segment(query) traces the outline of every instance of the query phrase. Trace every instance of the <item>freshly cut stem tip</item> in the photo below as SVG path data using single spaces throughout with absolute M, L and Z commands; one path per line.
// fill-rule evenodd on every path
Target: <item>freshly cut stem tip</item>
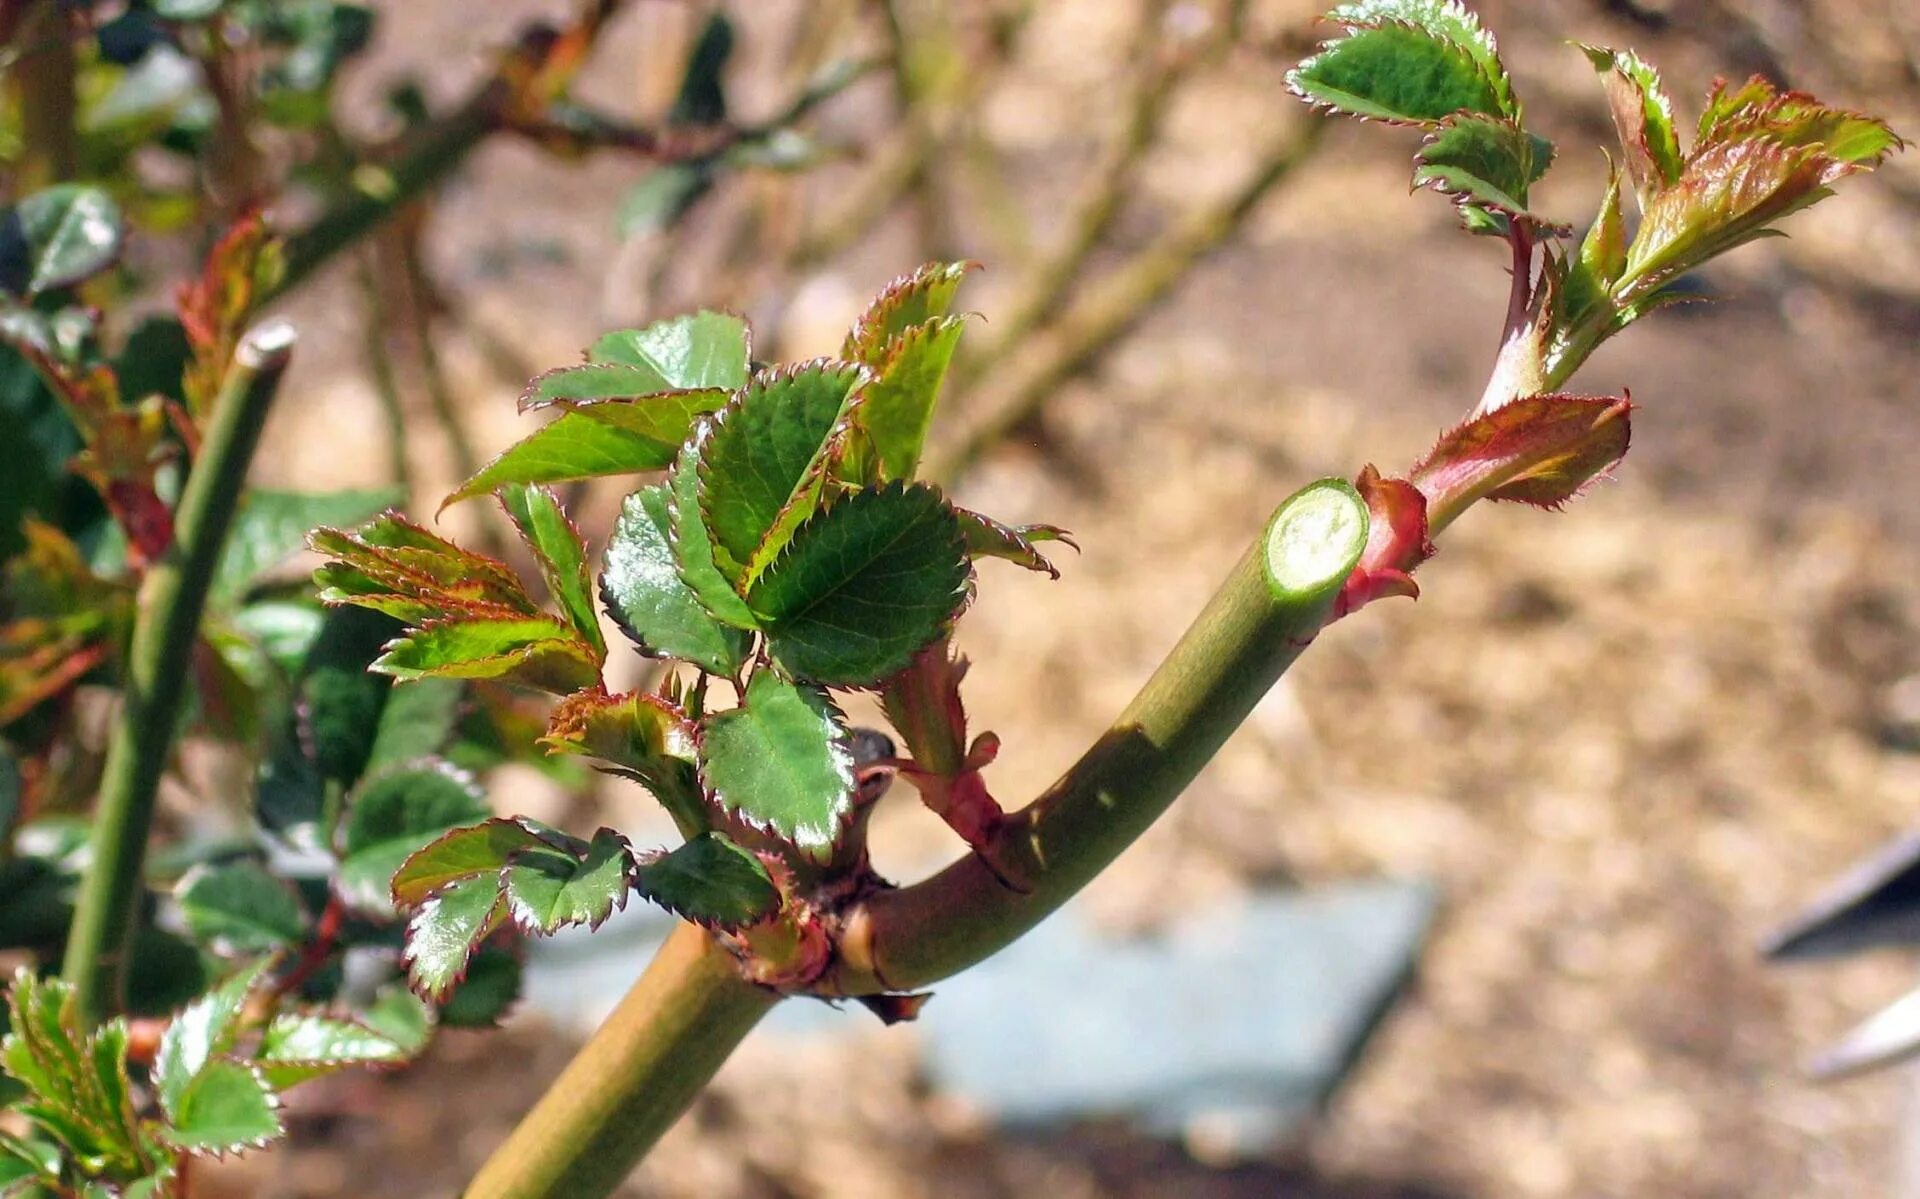
M 1364 545 L 1368 530 L 1368 515 L 1351 486 L 1341 481 L 1331 481 L 1305 489 L 1280 509 L 1269 525 L 1266 547 L 1268 575 L 1280 590 L 1290 593 L 1314 593 L 1328 586 L 1329 580 L 1342 581 L 1353 568 L 1353 545 Z

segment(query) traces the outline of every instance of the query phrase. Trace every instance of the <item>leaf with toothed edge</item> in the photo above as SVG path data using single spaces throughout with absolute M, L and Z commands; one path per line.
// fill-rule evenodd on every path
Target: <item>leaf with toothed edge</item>
M 1057 541 L 1078 551 L 1079 547 L 1066 530 L 1044 524 L 1008 526 L 976 512 L 955 507 L 954 511 L 960 522 L 968 554 L 973 558 L 988 557 L 1006 560 L 1031 571 L 1047 574 L 1057 580 L 1061 573 L 1034 545 L 1038 542 Z
M 397 570 L 432 584 L 445 593 L 518 606 L 529 612 L 537 610 L 516 574 L 502 562 L 461 547 L 433 533 L 399 513 L 390 510 L 350 530 L 319 529 L 308 539 L 317 552 L 357 563 L 356 555 L 368 558 L 367 570 Z
M 1572 329 L 1601 314 L 1611 315 L 1611 292 L 1625 266 L 1627 245 L 1621 195 L 1619 171 L 1616 167 L 1610 174 L 1608 189 L 1594 223 L 1583 238 L 1577 254 L 1563 264 L 1564 282 L 1551 297 L 1558 308 L 1557 329 Z
M 264 1031 L 254 1060 L 269 1084 L 278 1091 L 350 1066 L 398 1065 L 411 1055 L 391 1038 L 352 1018 L 316 1011 L 293 1011 L 277 1013 Z
M 443 761 L 428 760 L 390 769 L 363 781 L 350 796 L 340 839 L 341 865 L 334 884 L 344 900 L 358 908 L 378 915 L 392 911 L 391 880 L 412 855 L 449 831 L 484 819 L 490 814 L 484 795 L 471 776 Z
M 909 327 L 889 343 L 887 355 L 875 365 L 876 377 L 855 412 L 855 424 L 870 437 L 879 465 L 879 480 L 910 479 L 917 469 L 940 390 L 966 322 L 959 317 L 946 317 Z
M 570 627 L 551 617 L 504 620 L 435 621 L 421 625 L 390 643 L 368 669 L 404 680 L 432 677 L 503 680 L 564 694 L 597 683 L 601 672 L 593 650 L 576 636 Z
M 566 926 L 581 925 L 596 929 L 616 910 L 624 907 L 632 882 L 633 857 L 625 837 L 605 827 L 597 832 L 578 856 L 540 847 L 519 852 L 501 876 L 509 916 L 525 933 L 548 934 Z
M 1595 70 L 1603 75 L 1605 93 L 1624 155 L 1627 171 L 1644 210 L 1654 194 L 1680 179 L 1683 158 L 1674 124 L 1673 107 L 1662 86 L 1658 73 L 1631 51 L 1618 51 L 1593 45 L 1577 44 Z
M 1432 127 L 1460 111 L 1515 118 L 1520 114 L 1494 39 L 1468 10 L 1453 0 L 1367 0 L 1334 8 L 1328 19 L 1347 28 L 1346 36 L 1323 44 L 1319 52 L 1288 73 L 1287 86 L 1302 99 L 1335 112 L 1392 123 Z
M 161 1133 L 167 1143 L 187 1153 L 219 1156 L 249 1148 L 261 1148 L 282 1136 L 284 1130 L 279 1111 L 279 1100 L 260 1070 L 237 1060 L 222 1058 L 212 1061 L 192 1079 L 181 1095 L 170 1126 Z
M 579 636 L 604 661 L 606 647 L 594 605 L 590 570 L 583 538 L 562 507 L 557 495 L 547 486 L 531 485 L 502 488 L 500 500 L 533 554 L 551 593 Z
M 961 522 L 936 488 L 924 484 L 894 485 L 856 492 L 818 511 L 794 536 L 787 549 L 752 588 L 747 600 L 766 627 L 770 655 L 795 677 L 833 685 L 865 686 L 905 667 L 915 652 L 937 638 L 967 601 L 972 572 Z
M 608 420 L 599 419 L 583 407 L 564 411 L 558 418 L 506 449 L 465 481 L 441 502 L 440 510 L 512 483 L 556 483 L 661 470 L 671 462 L 677 445 L 669 441 L 637 433 Z
M 823 690 L 784 679 L 764 668 L 753 675 L 741 706 L 706 718 L 701 746 L 701 777 L 722 809 L 751 827 L 769 832 L 815 860 L 826 861 L 853 805 L 854 764 L 840 713 Z
M 606 548 L 599 588 L 608 613 L 645 652 L 689 662 L 713 673 L 729 676 L 737 674 L 751 645 L 751 633 L 718 622 L 677 569 L 671 537 L 670 496 L 664 483 L 641 489 L 626 498 Z
M 705 829 L 707 818 L 697 773 L 698 757 L 694 727 L 680 709 L 661 697 L 637 691 L 616 697 L 594 692 L 580 692 L 556 706 L 540 744 L 551 752 L 575 753 L 598 758 L 641 782 L 662 804 L 685 834 Z
M 391 488 L 311 493 L 250 489 L 235 516 L 212 586 L 212 601 L 223 605 L 238 601 L 258 578 L 303 548 L 309 531 L 317 527 L 361 522 L 406 499 L 403 491 Z
M 74 988 L 60 979 L 36 977 L 25 965 L 16 971 L 8 991 L 9 1031 L 0 1041 L 0 1068 L 30 1092 L 10 1107 L 62 1143 L 76 1156 L 98 1160 L 101 1170 L 131 1170 L 138 1167 L 140 1138 L 127 1070 L 128 1030 L 124 1020 L 113 1020 L 89 1033 L 82 1023 Z
M 480 875 L 496 875 L 518 852 L 542 846 L 563 850 L 569 847 L 569 837 L 527 817 L 490 818 L 477 824 L 450 829 L 412 853 L 392 875 L 389 886 L 391 899 L 399 907 L 417 906 L 452 885 Z
M 751 357 L 751 331 L 744 319 L 730 313 L 703 310 L 655 322 L 641 329 L 612 332 L 597 339 L 587 353 L 590 361 L 623 365 L 650 372 L 664 384 L 653 391 L 717 388 L 732 391 L 746 385 Z
M 1507 500 L 1555 509 L 1611 470 L 1626 452 L 1630 441 L 1629 399 L 1556 394 L 1521 398 L 1446 433 L 1409 477 L 1427 498 L 1428 511 L 1441 523 L 1477 499 Z
M 669 474 L 668 537 L 677 573 L 708 613 L 723 624 L 739 629 L 757 630 L 758 621 L 718 566 L 699 500 L 699 460 L 712 426 L 703 422 L 687 441 Z
M 189 1083 L 211 1059 L 230 1051 L 240 1031 L 240 1023 L 248 1001 L 271 963 L 263 959 L 235 974 L 176 1014 L 163 1033 L 153 1066 L 152 1085 L 164 1111 L 175 1113 Z
M 438 1002 L 464 977 L 467 963 L 475 948 L 505 922 L 506 906 L 497 874 L 484 874 L 451 885 L 421 904 L 407 924 L 405 957 L 410 985 L 422 996 Z
M 708 832 L 692 839 L 670 852 L 641 860 L 635 875 L 635 889 L 645 898 L 686 919 L 710 928 L 736 929 L 772 915 L 779 907 L 781 897 L 763 862 L 722 833 Z
M 1529 135 L 1514 121 L 1500 117 L 1464 113 L 1448 118 L 1426 137 L 1415 160 L 1414 183 L 1452 197 L 1457 203 L 1476 205 L 1509 216 L 1529 216 L 1528 193 L 1531 184 L 1543 173 L 1547 162 L 1535 160 L 1542 150 L 1550 160 L 1551 145 Z
M 948 315 L 957 291 L 966 274 L 979 264 L 964 260 L 960 262 L 931 262 L 889 283 L 856 322 L 842 347 L 842 358 L 878 367 L 891 356 L 893 341 L 911 328 L 933 322 Z
M 743 587 L 784 545 L 791 532 L 812 512 L 824 484 L 829 446 L 870 376 L 861 366 L 821 359 L 760 374 L 718 415 L 698 455 L 698 488 L 701 516 L 713 542 L 715 563 L 736 587 Z

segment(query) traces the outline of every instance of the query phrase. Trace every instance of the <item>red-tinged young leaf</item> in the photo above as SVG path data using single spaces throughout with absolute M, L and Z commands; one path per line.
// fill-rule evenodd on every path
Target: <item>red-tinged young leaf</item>
M 505 922 L 506 906 L 497 874 L 478 876 L 451 886 L 422 903 L 407 924 L 405 956 L 411 987 L 432 1002 L 442 1000 L 464 976 L 468 961 L 478 944 Z
M 661 697 L 641 692 L 615 696 L 584 690 L 566 699 L 556 708 L 540 744 L 552 752 L 579 754 L 599 759 L 640 782 L 661 801 L 684 836 L 692 838 L 708 826 L 697 772 L 698 758 L 695 728 L 683 712 Z
M 496 560 L 464 549 L 424 529 L 391 510 L 349 531 L 320 527 L 307 537 L 311 550 L 352 569 L 390 593 L 408 597 L 451 611 L 505 609 L 531 616 L 540 611 L 512 571 Z
M 538 485 L 514 486 L 501 489 L 501 502 L 533 553 L 550 592 L 582 641 L 594 651 L 597 662 L 604 663 L 606 647 L 593 602 L 592 586 L 585 542 L 550 488 Z
M 1440 530 L 1471 503 L 1486 497 L 1555 509 L 1612 469 L 1629 448 L 1631 402 L 1623 398 L 1550 395 L 1523 398 L 1447 432 L 1412 473 L 1411 479 L 1426 498 L 1430 531 Z
M 955 512 L 960 522 L 968 554 L 973 558 L 990 557 L 1006 560 L 1029 570 L 1047 574 L 1056 580 L 1061 573 L 1036 547 L 1036 543 L 1057 541 L 1078 551 L 1079 547 L 1066 531 L 1055 526 L 1042 524 L 1007 526 L 976 512 L 955 507 Z
M 525 932 L 544 935 L 575 924 L 597 929 L 614 911 L 623 908 L 632 885 L 633 858 L 626 839 L 613 830 L 600 829 L 578 855 L 542 847 L 520 852 L 500 876 L 510 918 Z
M 932 261 L 888 284 L 856 322 L 843 345 L 841 357 L 879 368 L 892 354 L 893 342 L 910 329 L 948 316 L 958 289 L 966 274 L 979 265 L 970 261 L 941 263 Z
M 944 378 L 965 326 L 962 317 L 945 317 L 908 327 L 889 342 L 886 355 L 874 364 L 876 375 L 855 412 L 855 426 L 869 439 L 879 464 L 878 481 L 912 478 L 917 469 Z
M 243 969 L 203 995 L 173 1017 L 161 1039 L 153 1064 L 152 1084 L 163 1109 L 171 1115 L 177 1114 L 189 1084 L 212 1060 L 231 1051 L 240 1033 L 247 1004 L 266 974 L 271 960 L 263 959 Z
M 1430 127 L 1461 111 L 1518 119 L 1520 113 L 1494 39 L 1465 7 L 1453 0 L 1365 0 L 1336 7 L 1327 18 L 1347 28 L 1347 36 L 1329 42 L 1287 75 L 1289 89 L 1306 101 L 1335 112 L 1392 123 Z
M 1338 619 L 1378 599 L 1393 597 L 1417 598 L 1420 590 L 1410 574 L 1435 552 L 1429 538 L 1426 497 L 1407 480 L 1383 478 L 1370 464 L 1355 478 L 1354 485 L 1369 511 L 1368 539 L 1360 560 L 1336 601 L 1332 619 Z
M 440 504 L 440 510 L 463 500 L 483 495 L 508 484 L 552 483 L 637 474 L 665 468 L 672 461 L 676 444 L 633 432 L 610 421 L 597 418 L 590 410 L 598 405 L 564 411 L 557 419 L 503 451 L 447 496 Z
M 553 617 L 515 620 L 434 621 L 390 643 L 369 669 L 404 680 L 432 677 L 500 680 L 564 695 L 600 683 L 599 663 L 593 650 Z
M 607 611 L 634 642 L 650 655 L 679 659 L 724 676 L 737 675 L 751 646 L 751 633 L 719 622 L 682 575 L 672 542 L 672 503 L 667 484 L 646 487 L 627 497 L 607 545 L 599 589 Z M 741 604 L 716 571 L 709 589 Z
M 768 669 L 755 672 L 740 707 L 706 717 L 701 744 L 701 778 L 722 810 L 747 828 L 767 832 L 805 857 L 818 861 L 827 861 L 853 807 L 854 764 L 841 715 L 823 690 L 787 681 Z
M 860 366 L 823 359 L 758 374 L 731 404 L 716 416 L 698 455 L 699 508 L 713 544 L 715 563 L 738 589 L 750 584 L 756 569 L 764 569 L 815 506 L 825 479 L 828 451 L 870 375 Z
M 633 885 L 643 897 L 688 920 L 708 928 L 733 930 L 771 916 L 780 906 L 780 894 L 763 862 L 720 832 L 707 832 L 692 838 L 670 853 L 652 855 L 639 862 Z
M 963 768 L 968 742 L 967 718 L 959 686 L 968 671 L 968 660 L 952 651 L 950 639 L 945 636 L 915 655 L 909 668 L 886 680 L 880 695 L 889 723 L 901 734 L 916 766 L 926 772 L 947 776 L 955 775 Z
M 746 598 L 766 630 L 769 653 L 794 677 L 835 686 L 867 686 L 906 667 L 914 654 L 940 636 L 969 599 L 972 572 L 961 522 L 939 491 L 929 485 L 898 483 L 853 493 L 816 512 L 793 537 L 786 550 L 755 583 Z
M 349 796 L 339 844 L 341 864 L 334 884 L 342 898 L 359 910 L 379 915 L 391 914 L 392 879 L 412 855 L 451 830 L 483 820 L 490 814 L 484 795 L 471 776 L 444 762 L 430 760 L 390 769 L 366 779 Z
M 1619 296 L 1624 302 L 1646 298 L 1695 265 L 1769 232 L 1775 222 L 1830 195 L 1832 184 L 1847 175 L 1873 169 L 1904 143 L 1879 119 L 1824 106 L 1806 94 L 1778 91 L 1758 77 L 1733 93 L 1717 85 L 1702 119 L 1699 141 L 1684 159 L 1678 179 L 1650 198 L 1631 246 Z
M 268 1145 L 284 1134 L 278 1097 L 261 1072 L 249 1064 L 228 1058 L 214 1059 L 195 1076 L 179 1098 L 170 1126 L 161 1132 L 166 1143 L 193 1155 L 221 1156 Z
M 751 357 L 751 330 L 744 320 L 734 314 L 704 310 L 651 323 L 643 329 L 612 332 L 599 337 L 587 353 L 593 362 L 619 364 L 650 372 L 662 383 L 650 391 L 687 390 L 713 388 L 731 391 L 746 385 Z
M 199 278 L 180 286 L 175 303 L 193 356 L 181 381 L 191 414 L 200 419 L 208 414 L 257 302 L 277 285 L 285 269 L 282 248 L 257 209 L 240 217 L 215 244 L 205 260 Z
M 1606 95 L 1625 158 L 1626 164 L 1643 212 L 1655 194 L 1678 181 L 1682 170 L 1682 157 L 1674 122 L 1674 112 L 1656 71 L 1631 51 L 1619 51 L 1581 43 L 1580 47 L 1596 70 L 1602 74 Z
M 451 829 L 412 853 L 390 877 L 390 896 L 397 907 L 418 906 L 449 887 L 481 875 L 494 876 L 520 852 L 539 847 L 566 850 L 570 840 L 556 830 L 525 817 L 492 818 L 478 824 Z

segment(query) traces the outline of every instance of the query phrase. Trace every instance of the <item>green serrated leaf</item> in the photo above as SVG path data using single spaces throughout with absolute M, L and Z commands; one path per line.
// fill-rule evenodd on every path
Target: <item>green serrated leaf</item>
M 524 968 L 518 955 L 508 948 L 489 944 L 476 952 L 468 964 L 465 976 L 440 1010 L 440 1021 L 443 1026 L 462 1028 L 490 1028 L 495 1026 L 521 995 Z
M 963 319 L 949 316 L 908 328 L 890 342 L 888 356 L 876 367 L 877 375 L 856 411 L 856 423 L 867 434 L 879 461 L 881 480 L 911 479 L 916 471 L 945 375 L 965 326 Z
M 657 321 L 641 329 L 612 332 L 597 339 L 587 353 L 593 362 L 619 364 L 650 372 L 661 383 L 650 392 L 717 388 L 731 392 L 747 384 L 751 351 L 751 332 L 744 319 L 729 313 L 702 311 Z
M 484 819 L 490 814 L 483 794 L 471 777 L 444 762 L 431 761 L 389 769 L 364 781 L 349 798 L 340 844 L 342 861 L 335 884 L 343 898 L 359 909 L 378 915 L 392 912 L 391 879 L 412 854 L 449 831 Z
M 891 357 L 894 340 L 912 329 L 947 317 L 964 276 L 978 265 L 971 262 L 930 262 L 888 284 L 856 322 L 842 346 L 842 358 L 878 368 Z
M 501 489 L 501 501 L 531 550 L 552 595 L 581 638 L 604 661 L 606 647 L 593 602 L 592 587 L 585 543 L 551 488 L 538 485 L 514 485 Z
M 1599 313 L 1610 319 L 1610 292 L 1625 268 L 1627 247 L 1618 168 L 1613 171 L 1599 212 L 1583 239 L 1577 254 L 1566 266 L 1566 277 L 1558 297 L 1562 315 L 1557 323 L 1561 328 L 1574 329 Z
M 520 619 L 452 621 L 429 623 L 388 644 L 386 650 L 370 669 L 403 680 L 431 677 L 502 680 L 565 694 L 599 682 L 599 664 L 591 648 L 579 639 L 568 626 L 549 616 Z
M 858 366 L 823 359 L 759 375 L 717 417 L 699 455 L 699 507 L 714 545 L 716 565 L 738 586 L 780 550 L 792 530 L 812 511 L 824 479 L 825 458 L 833 434 L 839 429 L 867 376 Z
M 1287 75 L 1288 86 L 1301 98 L 1341 113 L 1394 123 L 1432 126 L 1461 111 L 1517 119 L 1520 114 L 1494 40 L 1473 15 L 1454 0 L 1371 0 L 1339 6 L 1328 17 L 1348 29 L 1348 35 L 1329 43 Z
M 265 1146 L 284 1134 L 278 1098 L 259 1070 L 242 1062 L 222 1058 L 208 1063 L 192 1080 L 179 1097 L 170 1126 L 162 1133 L 168 1143 L 188 1153 L 220 1155 Z
M 127 1031 L 124 1020 L 111 1021 L 89 1036 L 83 1029 L 73 988 L 62 980 L 37 978 L 24 966 L 16 972 L 8 993 L 10 1027 L 0 1044 L 0 1066 L 32 1094 L 14 1108 L 81 1160 L 97 1162 L 99 1171 L 138 1169 L 139 1137 L 126 1071 Z
M 271 964 L 265 959 L 244 968 L 186 1007 L 171 1020 L 160 1042 L 153 1070 L 153 1085 L 165 1112 L 176 1113 L 188 1085 L 211 1060 L 230 1051 L 240 1030 L 240 1022 L 249 998 Z
M 795 535 L 787 550 L 757 582 L 747 599 L 767 629 L 768 647 L 775 660 L 797 678 L 837 685 L 865 685 L 904 668 L 914 653 L 937 638 L 966 601 L 971 570 L 962 524 L 936 488 L 895 483 L 881 489 L 857 492 L 816 513 Z
M 818 862 L 827 859 L 853 805 L 853 760 L 840 714 L 822 689 L 785 680 L 770 670 L 760 670 L 751 678 L 741 707 L 707 717 L 701 747 L 701 777 L 723 810 L 753 828 L 768 831 Z
M 509 914 L 521 930 L 544 935 L 566 926 L 583 924 L 595 929 L 624 904 L 631 885 L 632 856 L 624 836 L 604 827 L 595 834 L 583 852 L 577 856 L 542 847 L 519 853 L 501 876 Z
M 0 222 L 0 287 L 30 296 L 79 282 L 107 268 L 119 256 L 125 227 L 117 204 L 103 189 L 79 184 L 61 184 L 24 197 Z
M 316 1011 L 285 1011 L 275 1016 L 264 1032 L 254 1060 L 272 1087 L 280 1092 L 296 1084 L 351 1066 L 394 1064 L 405 1061 L 409 1055 L 396 1041 L 356 1020 Z
M 648 472 L 665 468 L 673 459 L 678 443 L 638 434 L 577 408 L 563 412 L 559 417 L 496 456 L 441 502 L 440 509 L 510 484 L 553 483 Z
M 645 898 L 689 920 L 712 928 L 735 929 L 761 920 L 778 909 L 781 897 L 763 862 L 720 832 L 708 832 L 693 838 L 671 852 L 642 861 L 635 874 L 635 888 Z
M 1535 142 L 1516 122 L 1504 118 L 1464 114 L 1444 120 L 1424 141 L 1415 161 L 1414 182 L 1417 187 L 1428 187 L 1466 204 L 1475 204 L 1513 217 L 1528 213 L 1528 191 L 1537 174 L 1534 158 Z
M 447 887 L 422 904 L 408 922 L 405 954 L 411 985 L 427 999 L 441 1000 L 464 975 L 467 963 L 476 946 L 504 922 L 506 909 L 497 875 L 483 875 Z
M 699 462 L 712 426 L 705 424 L 696 429 L 680 452 L 668 478 L 669 504 L 668 537 L 678 575 L 694 594 L 703 608 L 722 624 L 750 631 L 758 627 L 752 612 L 717 565 L 713 544 L 701 509 L 699 497 Z
M 262 574 L 303 548 L 309 532 L 319 526 L 353 526 L 405 501 L 405 491 L 394 488 L 305 493 L 258 489 L 249 491 L 234 519 L 212 587 L 211 600 L 218 605 L 235 602 Z
M 751 633 L 719 623 L 678 571 L 671 542 L 670 499 L 666 485 L 653 485 L 627 496 L 607 546 L 599 588 L 608 611 L 634 641 L 650 654 L 681 659 L 723 676 L 737 674 L 751 645 Z
M 397 906 L 419 905 L 449 886 L 483 874 L 496 875 L 520 852 L 539 847 L 566 849 L 569 840 L 557 831 L 526 817 L 493 818 L 474 825 L 451 829 L 412 853 L 391 877 L 390 894 Z
M 254 862 L 243 861 L 225 865 L 195 868 L 183 878 L 175 896 L 192 937 L 198 942 L 238 953 L 259 953 L 285 948 L 298 942 L 305 933 L 305 918 L 293 889 Z

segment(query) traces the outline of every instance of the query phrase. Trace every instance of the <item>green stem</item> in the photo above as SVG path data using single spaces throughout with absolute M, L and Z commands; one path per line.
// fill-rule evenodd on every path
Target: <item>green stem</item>
M 838 961 L 824 988 L 846 994 L 916 990 L 967 968 L 1009 945 L 1072 897 L 1125 850 L 1167 809 L 1326 623 L 1336 596 L 1360 557 L 1369 526 L 1364 505 L 1348 483 L 1331 479 L 1305 488 L 1286 501 L 1177 645 L 1107 732 L 1045 793 L 1010 819 L 984 856 L 970 854 L 924 882 L 876 895 L 847 915 Z
M 704 930 L 682 923 L 667 940 L 634 987 L 469 1184 L 462 1199 L 585 1199 L 612 1194 L 650 1146 L 682 1113 L 743 1038 L 777 1001 L 777 994 L 745 980 L 732 960 Z
M 1110 730 L 1046 793 L 1011 819 L 992 852 L 1022 885 L 1016 892 L 972 856 L 919 884 L 877 895 L 848 911 L 837 959 L 816 988 L 823 994 L 864 994 L 924 986 L 976 963 L 1020 937 L 1102 871 L 1166 809 L 1327 621 L 1341 586 L 1359 559 L 1369 528 L 1365 506 L 1348 483 L 1330 480 L 1311 485 L 1285 501 L 1193 625 Z M 611 1192 L 775 1000 L 772 993 L 753 986 L 705 931 L 683 924 L 664 946 L 637 986 L 477 1176 L 464 1199 L 595 1199 Z
M 124 955 L 143 886 L 143 865 L 158 786 L 170 756 L 204 605 L 259 436 L 293 347 L 292 328 L 274 321 L 244 336 L 214 406 L 198 457 L 188 477 L 176 514 L 176 541 L 165 557 L 147 571 L 130 648 L 123 704 L 109 739 L 91 844 L 91 863 L 82 880 L 62 972 L 75 987 L 83 1012 L 96 1021 L 118 1005 Z

